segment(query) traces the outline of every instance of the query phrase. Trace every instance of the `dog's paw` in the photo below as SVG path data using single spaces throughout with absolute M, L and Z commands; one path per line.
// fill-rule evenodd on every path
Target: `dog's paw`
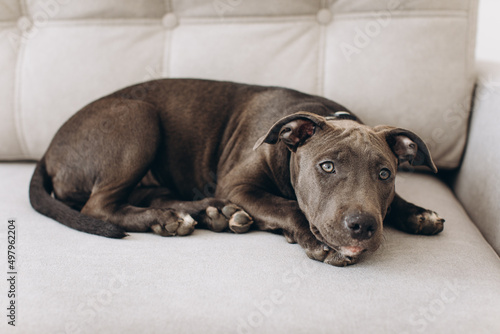
M 286 232 L 288 231 L 283 231 L 283 234 L 287 242 L 291 244 L 296 244 L 297 242 L 293 236 L 292 233 Z
M 330 250 L 327 256 L 323 261 L 324 263 L 335 266 L 342 267 L 350 265 L 355 264 L 359 261 L 359 257 L 353 256 L 349 256 L 341 254 L 339 251 L 335 250 Z
M 183 236 L 191 234 L 194 230 L 197 223 L 190 215 L 184 214 L 179 215 L 175 211 L 171 210 L 163 210 L 160 216 L 151 226 L 151 230 L 155 233 L 162 236 Z
M 229 225 L 229 221 L 222 212 L 213 206 L 206 207 L 205 214 L 203 220 L 204 222 L 211 231 L 217 232 L 221 232 L 227 229 Z
M 314 240 L 310 240 L 305 244 L 301 244 L 305 251 L 307 256 L 312 259 L 331 265 L 341 267 L 354 264 L 358 262 L 359 258 L 358 256 L 346 255 L 335 249 L 329 247 L 314 238 Z
M 242 209 L 234 204 L 230 203 L 223 206 L 219 209 L 214 206 L 207 207 L 203 216 L 203 221 L 211 231 L 222 232 L 228 228 L 235 233 L 244 233 L 249 230 L 253 221 L 251 217 Z
M 444 228 L 444 224 L 445 220 L 439 216 L 436 212 L 429 210 L 423 210 L 409 217 L 407 226 L 412 233 L 426 235 L 432 235 L 440 233 Z
M 223 215 L 227 218 L 230 230 L 236 233 L 243 233 L 247 232 L 250 228 L 253 222 L 253 218 L 241 208 L 233 204 L 229 204 L 224 206 L 222 210 Z
M 338 250 L 332 249 L 325 245 L 321 245 L 320 247 L 313 249 L 306 249 L 306 253 L 309 258 L 331 265 L 335 266 L 342 267 L 354 264 L 358 262 L 359 258 L 352 256 L 348 256 L 341 254 Z

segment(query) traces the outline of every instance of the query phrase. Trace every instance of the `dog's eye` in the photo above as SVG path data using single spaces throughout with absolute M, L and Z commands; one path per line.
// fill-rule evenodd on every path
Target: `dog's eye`
M 334 165 L 333 162 L 324 162 L 320 164 L 320 165 L 323 170 L 328 173 L 334 173 L 335 171 Z
M 383 168 L 379 173 L 379 178 L 382 180 L 386 180 L 391 176 L 391 172 L 387 168 Z

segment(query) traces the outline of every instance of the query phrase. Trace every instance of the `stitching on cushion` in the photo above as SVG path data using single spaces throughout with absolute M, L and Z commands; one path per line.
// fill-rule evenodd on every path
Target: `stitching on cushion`
M 28 0 L 20 0 L 20 6 L 22 15 L 27 16 L 32 16 L 27 3 Z
M 318 70 L 317 81 L 318 79 L 317 86 L 317 95 L 324 96 L 325 77 L 326 59 L 326 32 L 327 26 L 322 24 L 319 28 L 319 32 L 318 55 Z
M 271 16 L 240 17 L 226 18 L 222 21 L 216 17 L 205 17 L 201 18 L 185 17 L 178 17 L 180 24 L 202 25 L 211 24 L 261 24 L 308 22 L 317 22 L 316 15 L 301 15 L 299 16 L 291 16 L 269 17 Z M 112 18 L 110 19 L 74 19 L 52 20 L 47 23 L 47 26 L 71 26 L 94 25 L 98 26 L 127 25 L 162 25 L 161 18 L 120 18 L 118 19 Z M 449 17 L 464 18 L 468 18 L 468 11 L 440 12 L 425 12 L 419 11 L 418 13 L 400 12 L 399 13 L 393 12 L 392 19 L 407 18 L 445 18 Z M 358 14 L 346 13 L 337 14 L 333 13 L 333 20 L 350 20 L 373 19 L 374 12 L 362 13 Z
M 70 26 L 127 26 L 160 26 L 162 18 L 141 19 L 137 19 L 96 19 L 74 20 L 52 20 L 48 22 L 45 26 L 63 27 Z
M 396 10 L 391 12 L 391 19 L 404 18 L 420 18 L 435 17 L 439 18 L 448 17 L 468 17 L 468 11 L 458 10 L 422 10 L 408 11 Z M 378 13 L 374 11 L 372 12 L 346 13 L 334 13 L 334 19 L 341 20 L 345 20 L 368 19 L 373 19 L 373 15 Z
M 478 0 L 469 0 L 469 13 L 467 21 L 468 31 L 467 38 L 466 42 L 469 48 L 467 54 L 465 73 L 468 75 L 472 74 L 470 80 L 475 82 L 475 73 L 473 73 L 473 68 L 475 68 L 475 56 L 476 38 L 477 30 L 478 8 Z M 473 82 L 470 83 L 473 84 Z
M 284 16 L 274 17 L 268 16 L 242 17 L 226 18 L 222 20 L 218 17 L 186 17 L 178 16 L 179 23 L 200 24 L 210 24 L 214 23 L 218 24 L 247 23 L 253 23 L 294 22 L 303 20 L 304 21 L 316 21 L 316 15 L 302 15 L 298 16 Z M 156 25 L 163 20 L 163 17 L 149 18 L 99 18 L 77 19 L 52 19 L 43 24 L 58 26 L 71 25 L 87 25 L 91 24 L 108 25 Z M 18 23 L 15 21 L 1 21 L 0 24 L 10 23 L 10 25 Z M 174 12 L 172 11 L 168 11 L 165 13 Z
M 170 77 L 170 66 L 172 37 L 173 31 L 169 29 L 164 28 L 164 34 L 165 32 L 164 41 L 162 60 L 160 72 L 162 77 Z M 171 0 L 164 0 L 165 9 L 165 13 L 173 12 L 173 5 Z
M 318 44 L 317 42 L 318 47 L 317 68 L 317 82 L 316 95 L 324 96 L 324 84 L 325 75 L 324 75 L 326 64 L 325 56 L 326 48 L 326 33 L 327 25 L 318 23 L 319 27 L 318 32 L 319 36 L 318 37 Z M 326 2 L 325 0 L 322 0 L 322 8 L 325 8 Z
M 24 130 L 24 125 L 22 121 L 23 119 L 21 103 L 21 84 L 22 72 L 24 61 L 25 49 L 26 49 L 22 38 L 20 39 L 18 53 L 16 63 L 14 92 L 13 97 L 14 98 L 13 105 L 14 118 L 15 122 L 16 135 L 21 152 L 22 158 L 32 158 L 28 153 L 29 152 L 26 137 L 26 133 Z M 22 0 L 20 3 L 21 12 L 22 16 L 27 16 L 27 7 L 26 0 Z
M 211 17 L 196 18 L 190 17 L 180 17 L 179 19 L 180 23 L 195 25 L 212 24 L 224 25 L 225 24 L 259 24 L 266 23 L 270 24 L 275 23 L 283 23 L 310 22 L 317 22 L 316 15 L 285 16 L 276 17 L 266 16 L 242 17 L 224 18 L 221 22 L 221 19 L 216 17 L 211 18 Z
M 318 65 L 317 80 L 317 95 L 324 96 L 325 92 L 325 79 L 326 57 L 327 33 L 328 28 L 332 22 L 328 24 L 319 24 L 318 52 L 317 67 Z M 337 0 L 321 0 L 321 9 L 328 9 L 333 13 L 332 9 L 331 9 Z M 332 21 L 336 18 L 332 17 Z
M 173 32 L 170 30 L 166 29 L 165 34 L 163 53 L 162 62 L 161 66 L 162 66 L 161 72 L 162 77 L 170 77 L 171 73 L 170 68 L 171 55 L 172 43 L 172 36 Z
M 301 21 L 306 22 L 316 21 L 316 14 L 312 15 L 270 16 L 250 16 L 225 18 L 222 22 L 219 17 L 179 17 L 179 23 L 192 24 L 239 24 L 243 23 L 248 24 L 295 22 Z M 72 25 L 72 26 L 85 25 L 161 25 L 162 16 L 159 18 L 113 18 L 73 19 L 56 19 L 50 20 L 47 24 L 53 26 L 59 26 Z M 466 18 L 470 15 L 468 11 L 420 11 L 392 11 L 392 18 L 409 18 L 414 17 L 418 18 L 425 17 L 461 17 Z M 362 19 L 368 18 L 372 19 L 375 12 L 347 13 L 337 13 L 333 12 L 333 20 Z M 170 0 L 165 0 L 166 13 L 172 12 L 171 7 Z M 26 15 L 26 9 L 22 8 L 23 14 Z M 21 3 L 24 4 L 26 0 Z
M 467 28 L 466 45 L 468 49 L 466 51 L 466 58 L 464 62 L 464 68 L 469 86 L 468 105 L 469 106 L 467 119 L 462 120 L 465 122 L 463 131 L 465 131 L 465 135 L 461 134 L 463 139 L 460 156 L 460 160 L 458 163 L 460 165 L 463 159 L 467 145 L 470 128 L 470 119 L 472 115 L 472 111 L 474 100 L 475 83 L 476 79 L 476 72 L 474 74 L 475 58 L 476 35 L 477 31 L 478 0 L 469 0 L 469 14 L 467 18 Z M 450 166 L 455 169 L 457 163 L 455 161 L 443 161 L 439 162 L 445 167 Z

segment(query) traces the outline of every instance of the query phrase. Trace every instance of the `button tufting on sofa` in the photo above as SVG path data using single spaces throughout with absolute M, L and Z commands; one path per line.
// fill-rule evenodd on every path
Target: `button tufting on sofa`
M 21 16 L 17 21 L 17 26 L 20 31 L 21 29 L 21 32 L 25 32 L 25 33 L 29 32 L 32 28 L 33 27 L 33 23 L 31 19 L 27 16 Z
M 332 12 L 329 9 L 325 8 L 324 8 L 319 10 L 316 16 L 317 20 L 320 24 L 325 25 L 329 24 L 332 20 L 333 16 Z
M 474 57 L 478 0 L 58 0 L 0 0 L 0 161 L 0 213 L 0 251 L 6 268 L 7 224 L 11 217 L 16 218 L 19 265 L 17 331 L 24 333 L 291 333 L 408 333 L 445 334 L 500 333 L 500 260 L 492 245 L 500 255 L 500 184 L 495 167 L 500 164 L 499 138 L 500 66 L 484 68 L 479 82 L 476 77 Z M 192 77 L 288 87 L 332 99 L 346 106 L 369 125 L 386 124 L 411 129 L 426 139 L 439 170 L 461 166 L 454 192 L 439 176 L 410 171 L 397 174 L 396 191 L 411 202 L 438 211 L 446 220 L 444 231 L 438 236 L 420 238 L 384 226 L 384 242 L 378 250 L 353 267 L 337 268 L 310 260 L 299 245 L 288 244 L 282 235 L 255 231 L 244 234 L 216 233 L 197 228 L 191 236 L 165 239 L 149 233 L 132 233 L 123 240 L 113 240 L 75 231 L 37 213 L 30 207 L 28 191 L 36 159 L 40 159 L 58 128 L 81 107 L 113 91 L 132 84 L 162 77 Z M 1 306 L 7 308 L 7 279 L 0 279 Z M 114 129 L 113 122 L 103 122 L 93 130 L 108 133 Z M 3 313 L 0 334 L 13 332 Z M 479 35 L 496 37 L 496 26 L 480 30 Z M 479 83 L 473 109 L 470 104 L 475 83 Z M 500 7 L 490 11 L 493 21 Z M 215 184 L 216 172 L 206 185 Z M 172 131 L 197 131 L 189 127 Z
M 168 29 L 173 29 L 177 27 L 179 23 L 177 15 L 174 13 L 168 13 L 163 16 L 162 21 L 163 26 Z

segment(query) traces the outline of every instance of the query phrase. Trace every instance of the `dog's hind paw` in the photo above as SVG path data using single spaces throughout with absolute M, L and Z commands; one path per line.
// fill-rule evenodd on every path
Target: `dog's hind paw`
M 164 210 L 164 213 L 162 221 L 156 221 L 151 225 L 151 229 L 153 232 L 162 236 L 183 236 L 191 234 L 194 230 L 197 223 L 190 215 L 184 214 L 179 215 L 175 211 L 171 210 Z

